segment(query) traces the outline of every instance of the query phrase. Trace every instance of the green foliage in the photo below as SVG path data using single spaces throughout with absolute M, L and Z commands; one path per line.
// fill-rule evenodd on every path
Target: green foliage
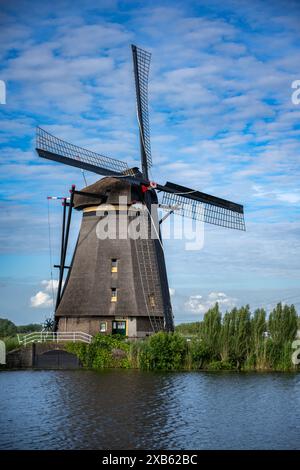
M 234 370 L 235 368 L 233 364 L 229 362 L 223 361 L 214 361 L 209 363 L 207 369 L 210 371 L 215 371 L 230 370 Z
M 33 332 L 38 332 L 42 330 L 43 326 L 41 324 L 37 324 L 33 323 L 32 324 L 24 325 L 17 326 L 17 333 L 22 333 L 27 334 Z
M 0 337 L 6 337 L 15 335 L 17 332 L 17 328 L 15 324 L 11 321 L 7 319 L 4 319 L 0 318 Z
M 294 305 L 290 305 L 292 306 L 284 305 L 284 308 L 280 302 L 273 311 L 270 313 L 268 325 L 269 330 L 272 340 L 277 344 L 283 345 L 286 341 L 290 341 L 294 339 L 297 331 L 297 314 Z
M 189 342 L 185 367 L 189 369 L 203 369 L 216 370 L 229 369 L 252 370 L 294 370 L 295 366 L 291 363 L 292 349 L 291 345 L 296 336 L 297 328 L 299 324 L 299 318 L 293 305 L 289 306 L 278 304 L 274 310 L 270 313 L 269 320 L 266 319 L 266 313 L 264 309 L 257 309 L 252 316 L 248 305 L 239 309 L 235 308 L 225 314 L 222 320 L 217 304 L 206 313 L 201 323 L 191 324 L 190 335 L 193 339 Z M 197 325 L 194 330 L 193 325 Z
M 175 329 L 176 332 L 180 333 L 185 336 L 194 336 L 200 334 L 202 326 L 202 322 L 194 322 L 192 323 L 183 323 L 176 326 Z
M 22 335 L 22 334 L 31 332 L 36 331 L 40 331 L 42 328 L 42 326 L 38 324 L 32 324 L 17 326 L 11 321 L 7 319 L 0 318 L 0 339 L 4 341 L 6 346 L 6 351 L 8 352 L 19 347 L 20 347 L 19 341 L 17 336 L 18 334 Z
M 97 334 L 93 339 L 90 345 L 83 343 L 71 343 L 67 344 L 67 350 L 77 355 L 85 367 L 96 369 L 113 368 L 130 368 L 129 355 L 130 345 L 125 341 L 124 337 L 117 335 L 105 335 Z
M 204 369 L 210 361 L 210 351 L 207 345 L 204 340 L 199 337 L 193 339 L 189 344 L 189 353 L 190 359 L 189 363 L 190 365 L 189 369 Z
M 191 324 L 189 329 L 185 323 L 181 328 L 177 327 L 175 333 L 159 332 L 143 340 L 129 343 L 121 336 L 104 336 L 99 334 L 95 336 L 91 345 L 79 343 L 68 344 L 68 350 L 77 354 L 86 367 L 98 369 L 117 367 L 130 368 L 139 368 L 143 370 L 209 370 L 213 371 L 232 370 L 292 370 L 296 367 L 291 363 L 292 349 L 291 345 L 296 335 L 298 318 L 294 306 L 284 306 L 280 304 L 271 312 L 268 323 L 266 319 L 266 313 L 264 309 L 257 309 L 252 316 L 249 306 L 233 309 L 222 317 L 217 304 L 205 314 L 203 321 Z M 190 339 L 185 338 L 188 331 Z
M 177 332 L 171 333 L 160 332 L 154 335 L 153 335 L 146 340 L 140 343 L 140 347 L 138 353 L 138 359 L 139 367 L 144 370 L 177 370 L 182 369 L 185 361 L 187 350 L 187 343 L 184 337 Z
M 242 364 L 246 359 L 249 353 L 250 347 L 250 333 L 251 329 L 250 316 L 250 309 L 248 305 L 239 309 L 235 308 L 232 311 L 225 314 L 221 330 L 221 357 L 223 361 L 228 361 L 235 365 L 235 367 L 240 368 Z
M 174 333 L 159 332 L 145 339 L 129 343 L 123 336 L 97 334 L 90 345 L 82 343 L 69 343 L 67 349 L 77 355 L 85 367 L 99 369 L 119 367 L 124 368 L 139 368 L 143 370 L 207 370 L 212 371 L 235 370 L 295 370 L 291 360 L 293 350 L 291 345 L 296 336 L 298 321 L 297 313 L 293 305 L 289 306 L 278 304 L 271 313 L 267 322 L 265 309 L 257 309 L 252 316 L 248 305 L 240 308 L 234 308 L 222 317 L 217 304 L 205 314 L 203 321 L 187 325 L 179 325 Z
M 31 324 L 18 326 L 16 325 L 11 321 L 7 319 L 0 318 L 0 338 L 11 337 L 15 336 L 16 334 L 23 333 L 27 333 L 37 331 L 41 331 L 42 327 L 42 325 L 38 324 Z
M 4 340 L 7 352 L 17 348 L 19 347 L 19 342 L 17 336 L 9 336 L 11 337 L 6 337 L 1 339 Z
M 221 325 L 221 312 L 220 314 L 218 303 L 216 303 L 214 307 L 208 310 L 204 316 L 203 325 L 200 335 L 202 339 L 209 354 L 210 358 L 219 359 L 220 355 L 220 347 Z
M 264 309 L 256 309 L 254 314 L 250 321 L 250 350 L 246 361 L 244 367 L 246 369 L 253 369 L 262 370 L 270 368 L 269 363 L 267 357 L 267 351 L 266 344 L 267 346 L 266 336 L 267 330 L 266 313 Z

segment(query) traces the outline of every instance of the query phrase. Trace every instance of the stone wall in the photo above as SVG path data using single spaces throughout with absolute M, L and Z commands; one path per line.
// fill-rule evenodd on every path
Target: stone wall
M 34 368 L 38 362 L 37 358 L 43 354 L 50 351 L 66 351 L 66 343 L 46 342 L 43 343 L 33 343 L 25 347 L 22 347 L 8 352 L 6 356 L 6 366 L 3 367 L 6 369 L 19 369 Z
M 32 344 L 25 347 L 24 347 L 10 351 L 6 354 L 6 368 L 11 369 L 27 368 L 31 368 L 33 366 L 34 354 L 34 344 Z

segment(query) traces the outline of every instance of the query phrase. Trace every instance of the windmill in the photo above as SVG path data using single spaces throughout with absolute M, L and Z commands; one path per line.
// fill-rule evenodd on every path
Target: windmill
M 40 157 L 96 173 L 104 177 L 79 191 L 72 187 L 69 198 L 63 201 L 63 224 L 59 271 L 59 281 L 55 313 L 56 330 L 61 331 L 82 331 L 93 335 L 98 332 L 123 334 L 131 338 L 142 337 L 161 330 L 172 331 L 174 327 L 172 310 L 164 254 L 158 220 L 158 196 L 162 197 L 161 206 L 168 211 L 208 223 L 239 230 L 245 230 L 243 206 L 208 194 L 169 182 L 162 184 L 149 181 L 149 170 L 152 164 L 148 106 L 148 81 L 151 53 L 132 45 L 132 52 L 137 104 L 137 116 L 140 144 L 141 169 L 131 168 L 124 162 L 79 147 L 61 140 L 38 127 L 36 149 Z M 118 228 L 114 239 L 97 237 L 97 227 L 112 211 L 119 223 L 122 216 L 129 222 L 138 220 L 147 236 L 138 238 L 122 237 Z M 70 226 L 73 207 L 83 213 L 80 231 L 70 266 L 65 266 Z M 154 226 L 157 237 L 151 236 Z

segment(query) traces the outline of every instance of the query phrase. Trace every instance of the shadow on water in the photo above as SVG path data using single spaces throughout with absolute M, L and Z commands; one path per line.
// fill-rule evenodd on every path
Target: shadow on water
M 300 449 L 300 376 L 296 374 L 250 373 L 216 373 L 194 372 L 167 373 L 113 370 L 99 372 L 79 370 L 69 371 L 30 371 L 0 372 L 0 449 L 222 449 Z

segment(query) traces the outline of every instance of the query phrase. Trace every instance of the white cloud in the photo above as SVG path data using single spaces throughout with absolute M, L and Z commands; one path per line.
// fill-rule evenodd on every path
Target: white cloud
M 48 293 L 41 291 L 40 291 L 35 294 L 35 295 L 31 297 L 30 302 L 30 306 L 36 308 L 48 308 L 53 306 L 53 301 L 51 297 Z
M 274 199 L 274 197 L 279 201 L 286 202 L 290 204 L 296 204 L 300 202 L 300 193 L 298 192 L 283 192 L 276 190 L 271 190 L 269 191 L 264 189 L 262 186 L 258 185 L 253 185 L 254 195 L 255 197 L 262 198 L 270 198 Z
M 174 296 L 175 294 L 175 289 L 173 288 L 169 288 L 170 296 Z
M 42 291 L 38 291 L 35 295 L 30 298 L 30 306 L 34 308 L 49 308 L 53 307 L 55 297 L 58 286 L 58 281 L 56 280 L 43 280 L 41 283 L 44 289 Z
M 192 313 L 203 315 L 205 313 L 212 307 L 213 307 L 217 301 L 221 310 L 227 310 L 233 308 L 236 304 L 237 299 L 231 297 L 222 292 L 210 292 L 205 299 L 200 295 L 191 295 L 187 301 L 185 302 L 185 306 L 186 310 Z
M 46 292 L 52 292 L 52 290 L 57 290 L 58 286 L 58 280 L 44 280 L 40 283 L 43 285 Z
M 290 204 L 295 204 L 300 202 L 300 194 L 292 193 L 282 193 L 277 195 L 278 200 L 285 202 L 292 203 Z

